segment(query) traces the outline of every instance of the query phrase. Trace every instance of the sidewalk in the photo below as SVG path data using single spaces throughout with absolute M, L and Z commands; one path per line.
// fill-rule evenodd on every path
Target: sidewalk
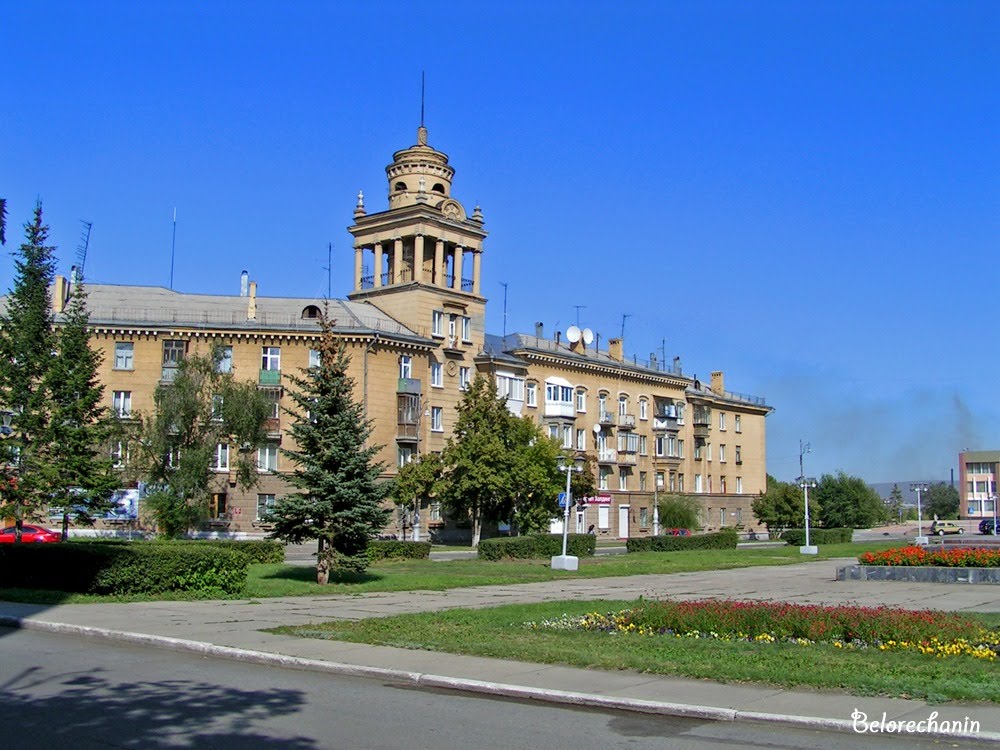
M 972 719 L 980 722 L 980 732 L 967 738 L 1000 741 L 1000 706 L 950 703 L 936 706 L 913 700 L 846 696 L 840 693 L 725 684 L 628 672 L 609 672 L 275 635 L 259 632 L 265 628 L 424 611 L 546 601 L 653 597 L 773 600 L 818 604 L 850 603 L 963 611 L 1000 611 L 1000 587 L 886 582 L 834 581 L 836 567 L 852 560 L 827 560 L 792 565 L 694 573 L 591 579 L 572 579 L 507 586 L 485 586 L 437 592 L 421 591 L 254 600 L 43 606 L 0 601 L 0 624 L 126 641 L 272 665 L 357 675 L 418 685 L 596 707 L 727 720 L 769 721 L 806 727 L 852 731 L 852 711 L 861 710 L 871 719 L 926 721 L 936 711 L 938 721 Z

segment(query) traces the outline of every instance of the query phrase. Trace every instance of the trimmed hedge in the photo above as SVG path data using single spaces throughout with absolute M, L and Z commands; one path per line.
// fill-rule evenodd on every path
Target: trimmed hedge
M 367 548 L 368 560 L 373 563 L 384 560 L 403 559 L 428 559 L 432 546 L 431 542 L 421 542 L 401 540 L 369 540 Z
M 716 533 L 687 536 L 662 536 L 631 538 L 626 541 L 626 548 L 629 553 L 654 551 L 656 552 L 707 549 L 735 549 L 737 545 L 738 535 L 735 529 L 726 529 Z
M 478 559 L 494 561 L 505 559 L 540 559 L 562 554 L 562 534 L 534 534 L 525 536 L 492 538 L 480 541 L 478 548 Z M 579 557 L 593 556 L 596 548 L 596 536 L 589 534 L 568 534 L 567 554 Z
M 853 529 L 847 528 L 816 529 L 810 528 L 810 541 L 811 545 L 827 544 L 848 543 L 852 541 Z M 781 540 L 793 546 L 805 546 L 805 529 L 786 529 L 781 536 Z
M 0 587 L 36 588 L 95 594 L 151 594 L 180 591 L 200 593 L 240 593 L 246 586 L 249 559 L 244 552 L 217 546 L 165 543 L 103 544 L 66 542 L 57 544 L 7 545 L 0 549 Z

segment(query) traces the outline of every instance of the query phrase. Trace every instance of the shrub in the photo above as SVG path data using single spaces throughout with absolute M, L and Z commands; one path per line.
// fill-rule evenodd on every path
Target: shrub
M 370 540 L 367 547 L 368 560 L 373 563 L 383 560 L 402 559 L 428 559 L 432 546 L 430 542 L 423 542 L 396 540 Z
M 814 529 L 810 528 L 810 543 L 814 545 L 848 543 L 852 541 L 853 529 L 849 528 Z M 803 546 L 805 542 L 805 529 L 786 529 L 781 536 L 782 540 L 793 546 Z
M 50 589 L 83 593 L 108 594 L 153 594 L 171 591 L 185 591 L 199 593 L 238 593 L 245 587 L 249 562 L 245 553 L 216 546 L 168 543 L 103 544 L 97 543 L 79 544 L 69 542 L 60 544 L 32 545 L 9 545 L 0 550 L 0 586 L 9 587 Z
M 728 528 L 716 533 L 688 536 L 662 536 L 631 538 L 626 542 L 627 552 L 668 551 L 673 551 L 707 549 L 735 549 L 737 545 L 738 535 L 735 529 Z
M 478 559 L 494 561 L 504 559 L 540 559 L 562 554 L 562 535 L 554 534 L 534 534 L 525 536 L 492 538 L 480 541 L 478 548 Z M 569 534 L 567 544 L 567 554 L 579 557 L 593 556 L 596 548 L 596 538 L 590 534 Z

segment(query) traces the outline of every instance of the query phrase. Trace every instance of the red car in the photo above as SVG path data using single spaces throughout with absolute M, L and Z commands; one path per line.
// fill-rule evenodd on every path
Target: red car
M 61 533 L 49 530 L 37 526 L 26 524 L 22 524 L 22 543 L 49 542 L 60 542 L 62 539 Z M 3 529 L 0 533 L 0 544 L 7 543 L 15 543 L 15 527 L 11 526 Z

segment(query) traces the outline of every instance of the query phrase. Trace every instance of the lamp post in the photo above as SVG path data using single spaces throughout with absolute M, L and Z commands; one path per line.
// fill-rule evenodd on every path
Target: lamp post
M 929 487 L 927 483 L 913 483 L 910 487 L 911 492 L 915 492 L 917 496 L 918 524 L 918 533 L 915 539 L 915 544 L 920 545 L 928 545 L 928 538 L 922 534 L 922 518 L 921 493 L 928 491 Z
M 583 469 L 573 463 L 564 463 L 558 466 L 559 470 L 566 472 L 566 488 L 564 496 L 564 515 L 562 549 L 562 555 L 551 557 L 551 568 L 555 570 L 578 570 L 578 557 L 567 555 L 568 537 L 568 531 L 571 501 L 571 477 L 574 472 L 580 473 Z
M 800 546 L 800 554 L 805 554 L 814 555 L 818 554 L 818 547 L 810 544 L 810 522 L 808 498 L 808 489 L 817 487 L 817 483 L 815 479 L 807 478 L 804 473 L 804 455 L 811 451 L 811 444 L 800 441 L 800 475 L 798 479 L 799 486 L 803 489 L 804 497 L 804 515 L 805 537 L 805 545 Z

